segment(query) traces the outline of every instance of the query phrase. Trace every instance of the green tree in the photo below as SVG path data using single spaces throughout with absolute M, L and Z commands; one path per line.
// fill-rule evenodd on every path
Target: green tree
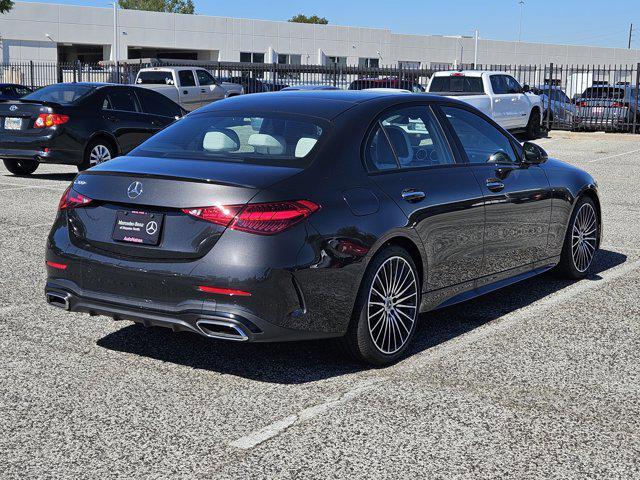
M 14 2 L 11 0 L 0 0 L 0 13 L 5 13 L 12 9 Z
M 193 0 L 118 0 L 119 6 L 124 9 L 129 9 L 150 11 L 174 13 L 185 14 L 195 14 L 195 9 Z
M 324 17 L 318 17 L 317 15 L 307 16 L 303 14 L 299 14 L 294 16 L 288 20 L 289 22 L 298 23 L 317 24 L 321 24 L 325 25 L 329 23 L 328 19 Z

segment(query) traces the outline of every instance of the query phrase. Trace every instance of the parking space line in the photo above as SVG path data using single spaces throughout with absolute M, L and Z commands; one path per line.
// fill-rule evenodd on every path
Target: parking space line
M 359 395 L 371 389 L 378 384 L 386 380 L 386 378 L 377 378 L 367 380 L 358 384 L 340 396 L 332 398 L 320 404 L 309 407 L 274 422 L 262 428 L 229 443 L 229 446 L 239 449 L 248 450 L 277 436 L 284 432 L 289 428 L 295 425 L 303 423 L 317 417 L 321 417 L 333 409 L 352 400 Z
M 602 157 L 589 160 L 586 160 L 585 163 L 593 163 L 598 161 L 610 159 L 619 157 L 636 153 L 640 153 L 640 149 L 636 149 L 631 151 Z

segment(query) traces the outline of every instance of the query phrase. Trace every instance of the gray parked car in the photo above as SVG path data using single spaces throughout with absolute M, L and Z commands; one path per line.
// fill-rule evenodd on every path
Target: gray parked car
M 636 88 L 625 84 L 617 84 L 615 85 L 600 85 L 587 88 L 580 97 L 576 100 L 574 126 L 583 129 L 602 129 L 616 131 L 628 131 L 632 129 L 635 121 L 640 126 L 640 117 L 638 113 L 638 93 Z
M 541 98 L 543 109 L 543 125 L 547 125 L 547 117 L 549 117 L 549 122 L 551 126 L 556 125 L 571 125 L 575 112 L 575 106 L 570 99 L 560 87 L 546 84 L 538 86 L 532 88 L 532 92 Z

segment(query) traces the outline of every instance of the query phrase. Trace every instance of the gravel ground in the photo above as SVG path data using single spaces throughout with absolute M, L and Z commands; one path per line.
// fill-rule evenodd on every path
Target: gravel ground
M 600 183 L 606 231 L 594 276 L 574 284 L 545 275 L 473 301 L 422 317 L 411 357 L 388 369 L 368 370 L 336 358 L 325 342 L 261 345 L 212 342 L 193 336 L 59 311 L 45 304 L 42 293 L 44 282 L 43 245 L 60 196 L 75 172 L 70 167 L 43 167 L 31 178 L 12 177 L 0 166 L 0 362 L 0 478 L 75 478 L 432 478 L 455 479 L 510 478 L 640 478 L 640 195 L 640 137 L 614 134 L 553 132 L 539 142 L 552 155 L 589 170 Z

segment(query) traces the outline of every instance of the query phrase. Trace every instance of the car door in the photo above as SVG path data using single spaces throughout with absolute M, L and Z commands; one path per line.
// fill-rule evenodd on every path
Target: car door
M 201 99 L 202 104 L 205 105 L 217 100 L 224 99 L 225 97 L 226 91 L 223 87 L 219 85 L 215 78 L 207 71 L 199 69 L 200 70 L 196 70 L 197 78 L 200 87 Z
M 150 126 L 150 135 L 154 134 L 172 123 L 183 116 L 182 108 L 170 99 L 163 95 L 157 92 L 142 88 L 138 88 L 136 93 L 142 106 L 143 112 L 147 115 Z
M 102 111 L 102 117 L 107 129 L 116 139 L 119 145 L 121 152 L 125 154 L 137 146 L 153 134 L 153 128 L 147 115 L 143 113 L 137 98 L 132 88 L 126 87 L 116 87 L 105 90 L 101 103 Z
M 508 87 L 505 79 L 505 75 L 499 74 L 490 75 L 490 81 L 493 92 L 493 118 L 498 124 L 504 128 L 511 128 L 513 119 L 511 117 L 511 97 L 508 93 Z
M 178 70 L 179 94 L 183 107 L 190 111 L 197 109 L 203 105 L 202 98 L 199 85 L 197 87 L 195 76 L 193 70 L 189 69 Z
M 523 128 L 527 125 L 528 119 L 531 109 L 531 105 L 530 101 L 524 92 L 522 87 L 518 81 L 513 77 L 509 75 L 505 75 L 505 80 L 512 107 L 511 107 L 509 115 L 511 119 L 512 128 Z
M 532 269 L 534 262 L 547 258 L 547 247 L 552 198 L 549 183 L 542 167 L 522 163 L 511 137 L 482 116 L 462 106 L 442 106 L 442 111 L 449 127 L 455 136 L 458 147 L 463 151 L 469 164 L 469 170 L 474 174 L 483 193 L 486 217 L 484 239 L 484 277 L 479 283 L 491 283 Z
M 427 278 L 423 291 L 432 291 L 461 284 L 461 290 L 465 290 L 464 285 L 472 285 L 474 279 L 481 273 L 483 249 L 484 217 L 482 192 L 471 170 L 459 161 L 430 106 L 426 104 L 417 106 L 401 106 L 390 109 L 381 115 L 370 133 L 365 149 L 365 158 L 373 180 L 402 210 L 422 240 L 427 257 Z

